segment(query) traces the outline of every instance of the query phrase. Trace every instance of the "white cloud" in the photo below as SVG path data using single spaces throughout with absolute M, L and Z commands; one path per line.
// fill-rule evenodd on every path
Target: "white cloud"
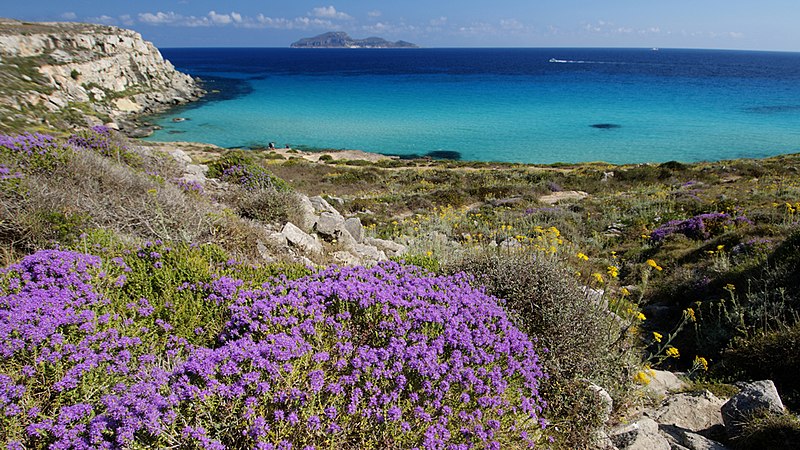
M 368 17 L 375 18 L 380 17 L 382 14 L 382 12 L 378 10 L 372 10 L 374 11 L 370 11 L 367 13 Z
M 185 18 L 181 15 L 177 14 L 173 12 L 159 12 L 154 13 L 142 13 L 138 14 L 138 18 L 140 22 L 147 24 L 154 25 L 167 25 L 174 24 L 178 23 Z
M 212 23 L 220 25 L 225 25 L 229 24 L 233 22 L 233 20 L 229 14 L 219 14 L 212 10 L 208 13 L 208 17 Z
M 86 17 L 84 21 L 91 23 L 110 25 L 113 25 L 117 23 L 116 19 L 110 16 L 106 15 L 100 15 L 102 16 L 90 17 Z
M 447 23 L 448 18 L 444 16 L 442 16 L 437 18 L 429 20 L 429 24 L 432 26 L 441 26 Z
M 353 18 L 351 16 L 343 12 L 337 11 L 335 7 L 331 5 L 326 7 L 319 7 L 313 8 L 309 15 L 315 17 L 327 19 L 342 20 L 349 20 Z
M 60 17 L 65 20 L 73 20 L 77 19 L 77 14 L 73 12 L 65 12 L 61 14 Z
M 583 30 L 590 33 L 610 36 L 611 35 L 629 35 L 633 34 L 646 35 L 662 34 L 661 28 L 657 26 L 653 26 L 644 28 L 638 28 L 627 26 L 619 26 L 613 23 L 602 20 L 598 20 L 596 23 L 587 23 L 583 25 Z
M 124 14 L 126 15 L 121 15 L 119 18 L 122 24 L 126 26 L 132 26 L 134 25 L 134 21 L 130 15 Z

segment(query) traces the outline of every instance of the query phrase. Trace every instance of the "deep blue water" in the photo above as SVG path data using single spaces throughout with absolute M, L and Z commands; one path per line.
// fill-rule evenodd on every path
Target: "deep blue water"
M 616 163 L 714 160 L 800 152 L 800 53 L 693 50 L 607 49 L 249 49 L 163 49 L 161 53 L 181 70 L 202 78 L 210 94 L 202 101 L 157 118 L 162 128 L 149 139 L 208 142 L 225 147 L 264 147 L 269 142 L 303 148 L 342 148 L 401 155 L 424 155 L 434 152 L 454 152 L 463 159 L 537 163 L 594 161 L 601 160 Z M 176 124 L 171 119 L 179 116 L 190 119 Z

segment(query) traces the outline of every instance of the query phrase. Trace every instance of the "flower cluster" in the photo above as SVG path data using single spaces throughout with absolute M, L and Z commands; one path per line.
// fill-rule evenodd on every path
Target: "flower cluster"
M 753 223 L 744 216 L 733 216 L 727 213 L 709 213 L 698 215 L 688 219 L 670 221 L 653 231 L 650 236 L 653 241 L 658 242 L 673 234 L 682 234 L 691 239 L 704 240 L 723 232 L 728 228 Z
M 22 174 L 18 171 L 11 171 L 13 170 L 4 164 L 0 164 L 0 181 L 14 179 L 18 179 L 22 177 Z
M 0 135 L 0 155 L 4 150 L 10 152 L 10 156 L 16 160 L 18 166 L 23 169 L 30 170 L 50 170 L 61 160 L 67 147 L 53 136 L 37 133 L 33 134 L 29 133 L 26 133 L 15 136 L 5 135 Z
M 203 448 L 311 448 L 369 442 L 411 448 L 498 448 L 502 444 L 530 446 L 541 435 L 543 404 L 537 389 L 543 376 L 533 342 L 513 325 L 496 299 L 472 287 L 467 276 L 434 277 L 416 268 L 386 262 L 372 268 L 330 268 L 291 282 L 283 276 L 257 288 L 237 278 L 222 276 L 184 288 L 229 311 L 213 345 L 194 345 L 176 331 L 181 328 L 155 298 L 126 298 L 119 293 L 133 289 L 113 273 L 138 277 L 138 258 L 149 268 L 173 253 L 152 245 L 104 263 L 96 256 L 56 250 L 39 252 L 0 272 L 0 429 L 5 430 L 7 447 L 114 448 L 142 445 L 158 447 L 193 442 Z M 172 304 L 173 310 L 190 307 Z
M 124 157 L 129 156 L 129 149 L 124 145 L 119 143 L 110 129 L 101 125 L 91 127 L 89 130 L 81 131 L 68 137 L 67 143 L 75 148 L 79 148 L 93 151 L 108 157 Z
M 175 184 L 185 192 L 193 192 L 199 194 L 203 194 L 204 190 L 203 185 L 197 181 L 182 179 L 184 178 L 180 178 L 175 180 Z

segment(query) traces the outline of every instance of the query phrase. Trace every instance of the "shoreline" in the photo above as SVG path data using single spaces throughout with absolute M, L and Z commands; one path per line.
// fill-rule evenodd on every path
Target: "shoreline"
M 298 158 L 308 162 L 323 163 L 328 160 L 325 156 L 330 156 L 331 161 L 362 161 L 372 163 L 377 163 L 394 161 L 399 162 L 405 161 L 409 163 L 424 162 L 459 167 L 493 167 L 497 168 L 524 167 L 559 170 L 583 167 L 604 168 L 608 169 L 649 166 L 654 167 L 720 165 L 743 161 L 762 161 L 779 160 L 787 158 L 800 160 L 800 152 L 786 153 L 771 156 L 738 158 L 689 162 L 674 161 L 658 162 L 624 163 L 620 164 L 603 161 L 540 163 L 441 159 L 428 157 L 408 158 L 353 149 L 327 150 L 303 150 L 292 148 L 226 148 L 207 143 L 188 141 L 147 141 L 136 137 L 136 141 L 145 146 L 165 150 L 172 148 L 183 150 L 194 159 L 207 160 L 218 156 L 226 152 L 238 150 L 255 153 L 277 161 L 286 161 L 294 158 Z

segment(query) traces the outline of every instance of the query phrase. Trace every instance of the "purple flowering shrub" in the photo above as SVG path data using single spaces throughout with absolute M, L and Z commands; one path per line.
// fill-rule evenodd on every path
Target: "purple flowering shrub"
M 0 135 L 0 163 L 10 165 L 27 171 L 38 172 L 51 170 L 57 165 L 63 162 L 67 155 L 68 146 L 53 136 L 37 133 L 25 133 L 16 136 Z
M 230 183 L 238 185 L 248 191 L 253 192 L 264 190 L 284 192 L 291 190 L 285 181 L 275 176 L 259 165 L 248 155 L 241 151 L 230 151 L 222 157 L 212 163 L 209 167 L 209 176 L 219 178 Z
M 72 135 L 67 139 L 67 143 L 74 148 L 94 151 L 104 156 L 118 159 L 120 161 L 132 166 L 137 167 L 141 165 L 141 158 L 129 149 L 112 130 L 102 125 L 98 125 L 85 130 L 80 131 Z
M 181 189 L 185 192 L 190 193 L 203 194 L 204 190 L 203 185 L 196 181 L 192 181 L 181 178 L 175 180 L 175 184 Z
M 59 250 L 41 251 L 0 272 L 0 436 L 8 448 L 99 448 L 193 446 L 204 448 L 490 448 L 531 446 L 541 435 L 543 404 L 538 391 L 543 374 L 532 341 L 513 325 L 496 299 L 473 287 L 465 274 L 438 278 L 416 268 L 386 262 L 371 269 L 332 267 L 292 281 L 285 276 L 253 277 L 254 269 L 231 262 L 213 248 L 170 248 L 157 242 L 103 261 L 97 256 Z
M 682 234 L 691 239 L 700 240 L 705 240 L 717 235 L 721 234 L 731 228 L 747 224 L 753 224 L 750 220 L 743 216 L 733 216 L 727 213 L 705 213 L 683 220 L 673 220 L 668 222 L 654 230 L 651 234 L 651 239 L 656 242 L 660 242 L 668 236 L 675 234 Z

